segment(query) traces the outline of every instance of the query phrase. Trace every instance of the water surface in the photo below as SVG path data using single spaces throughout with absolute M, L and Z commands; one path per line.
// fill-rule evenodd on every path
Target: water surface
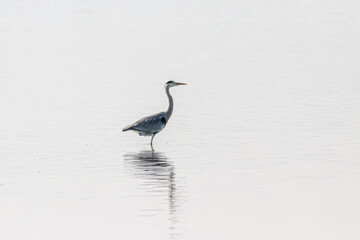
M 51 3 L 40 1 L 2 1 L 0 9 L 0 122 L 0 235 L 2 239 L 272 239 L 355 239 L 359 237 L 360 211 L 360 107 L 359 33 L 359 4 L 352 1 L 323 1 L 294 3 L 257 1 L 170 2 L 166 1 L 55 1 Z M 140 137 L 131 132 L 122 133 L 121 128 L 143 117 L 165 110 L 167 103 L 163 86 L 169 79 L 190 84 L 171 89 L 175 104 L 174 112 L 167 126 L 154 140 L 154 152 L 149 148 L 150 138 Z

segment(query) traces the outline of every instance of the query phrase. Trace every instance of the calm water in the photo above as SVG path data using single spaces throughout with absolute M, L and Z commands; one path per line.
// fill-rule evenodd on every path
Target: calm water
M 360 73 L 359 67 L 360 7 L 356 1 L 321 1 L 301 3 L 278 1 L 211 1 L 174 2 L 164 1 L 37 1 L 0 1 L 0 239 L 196 239 L 308 239 L 359 239 L 360 233 Z M 150 151 L 150 138 L 140 137 L 131 132 L 121 133 L 121 128 L 147 115 L 166 110 L 167 104 L 163 84 L 170 79 L 190 84 L 171 89 L 175 104 L 174 113 L 167 126 L 154 140 L 155 152 Z

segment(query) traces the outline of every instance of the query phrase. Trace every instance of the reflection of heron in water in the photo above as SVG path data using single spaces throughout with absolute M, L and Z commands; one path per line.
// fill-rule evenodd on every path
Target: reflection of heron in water
M 166 193 L 167 191 L 168 197 L 168 205 L 170 216 L 169 220 L 171 225 L 170 228 L 173 232 L 176 221 L 175 215 L 177 206 L 176 203 L 176 198 L 175 194 L 176 190 L 175 183 L 175 172 L 173 164 L 169 162 L 164 154 L 159 152 L 149 151 L 144 150 L 136 153 L 130 153 L 124 154 L 124 161 L 126 165 L 131 165 L 132 175 L 141 179 L 145 180 L 144 186 L 149 192 Z

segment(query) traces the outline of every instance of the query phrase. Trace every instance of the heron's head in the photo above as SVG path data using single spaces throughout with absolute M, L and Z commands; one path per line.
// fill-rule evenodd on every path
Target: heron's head
M 165 85 L 165 87 L 170 87 L 168 88 L 182 85 L 186 85 L 186 83 L 181 83 L 170 80 L 171 81 L 168 81 Z

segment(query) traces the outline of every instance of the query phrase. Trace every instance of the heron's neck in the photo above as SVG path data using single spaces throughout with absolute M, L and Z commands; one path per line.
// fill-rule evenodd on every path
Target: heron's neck
M 169 87 L 166 87 L 165 89 L 167 97 L 168 97 L 169 105 L 167 111 L 166 110 L 165 115 L 166 121 L 168 121 L 172 114 L 173 110 L 173 105 L 174 105 L 172 96 L 171 96 L 169 91 Z

